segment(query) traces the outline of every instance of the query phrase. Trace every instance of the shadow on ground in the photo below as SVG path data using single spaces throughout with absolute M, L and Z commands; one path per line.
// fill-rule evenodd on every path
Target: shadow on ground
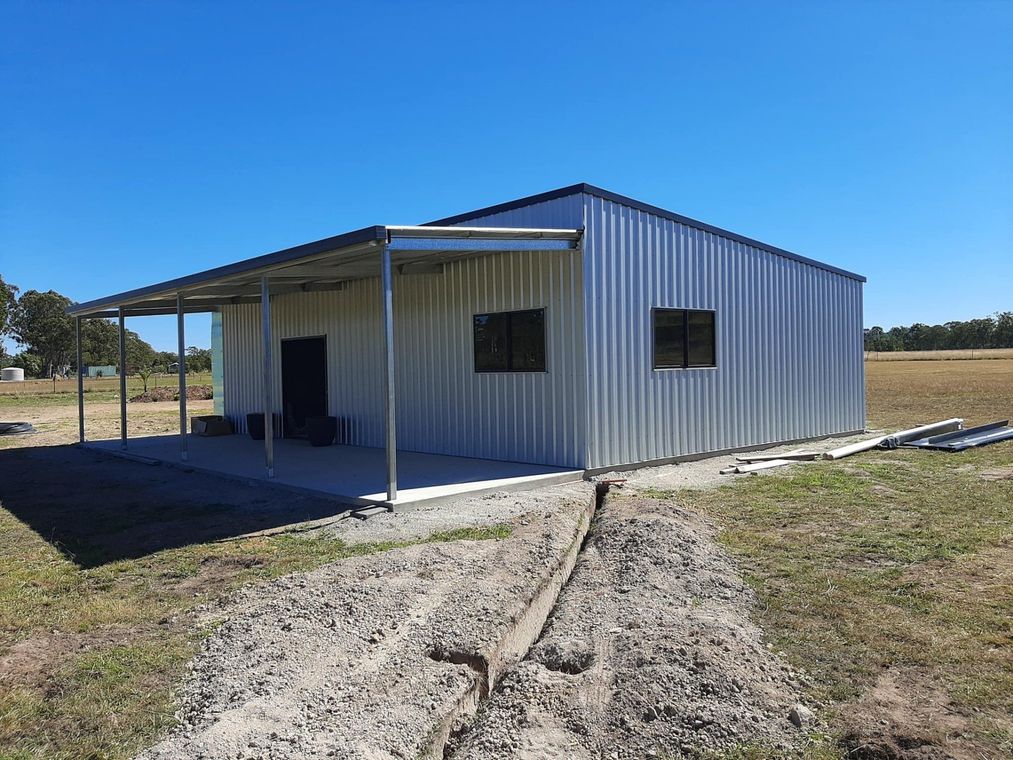
M 134 559 L 167 549 L 216 540 L 338 514 L 349 507 L 324 498 L 298 494 L 262 484 L 248 484 L 201 473 L 117 459 L 72 446 L 0 449 L 0 505 L 84 569 L 124 559 Z

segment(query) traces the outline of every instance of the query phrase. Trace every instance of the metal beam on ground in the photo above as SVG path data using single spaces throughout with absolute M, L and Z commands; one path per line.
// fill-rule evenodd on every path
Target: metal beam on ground
M 127 405 L 126 358 L 125 316 L 124 309 L 121 305 L 118 310 L 119 365 L 120 411 L 120 428 L 121 448 L 127 449 Z
M 85 437 L 84 397 L 83 372 L 82 322 L 82 317 L 75 318 L 76 346 L 77 385 L 78 397 L 79 435 L 79 443 L 85 443 Z
M 264 415 L 265 464 L 268 478 L 274 478 L 273 423 L 273 393 L 272 342 L 271 325 L 269 277 L 265 276 L 261 278 L 261 306 L 263 353 L 263 393 Z
M 385 438 L 387 479 L 387 500 L 392 503 L 397 497 L 396 434 L 395 371 L 394 361 L 393 308 L 391 250 L 389 246 L 384 246 L 381 255 L 382 308 L 384 337 L 385 422 L 386 432 Z
M 187 422 L 187 398 L 185 360 L 185 324 L 184 297 L 180 292 L 177 296 L 177 324 L 179 393 L 180 448 L 180 457 L 183 462 L 188 460 Z

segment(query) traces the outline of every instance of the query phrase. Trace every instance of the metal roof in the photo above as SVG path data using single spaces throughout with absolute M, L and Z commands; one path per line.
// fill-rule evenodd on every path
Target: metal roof
M 376 225 L 110 296 L 72 305 L 67 312 L 77 316 L 111 316 L 107 310 L 129 305 L 134 313 L 174 313 L 176 293 L 184 293 L 187 311 L 209 311 L 222 304 L 259 300 L 259 278 L 270 272 L 274 285 L 271 292 L 290 292 L 341 288 L 342 283 L 378 274 L 377 258 L 371 255 L 378 245 L 394 240 L 430 241 L 392 250 L 396 266 L 443 263 L 458 258 L 506 250 L 529 250 L 536 246 L 533 241 L 577 241 L 580 230 L 466 227 L 455 225 L 488 215 L 580 193 L 602 198 L 863 282 L 867 278 L 851 272 L 586 183 L 579 183 L 416 226 L 398 225 Z M 513 248 L 503 246 L 510 240 L 525 242 Z
M 434 226 L 456 225 L 474 219 L 572 195 L 583 193 L 621 204 L 732 240 L 746 244 L 777 255 L 801 262 L 863 282 L 868 281 L 865 277 L 850 271 L 776 247 L 713 225 L 690 218 L 587 183 L 579 183 L 549 191 L 430 222 Z
M 176 312 L 176 293 L 183 293 L 186 312 L 210 311 L 223 304 L 260 301 L 260 277 L 270 275 L 273 294 L 341 289 L 346 282 L 379 275 L 378 251 L 383 243 L 390 246 L 393 266 L 403 273 L 423 272 L 457 259 L 505 251 L 570 249 L 577 246 L 582 231 L 573 229 L 453 227 L 394 225 L 379 225 L 365 228 L 144 287 L 73 305 L 66 310 L 73 316 L 114 316 L 113 308 L 128 307 L 130 316 Z

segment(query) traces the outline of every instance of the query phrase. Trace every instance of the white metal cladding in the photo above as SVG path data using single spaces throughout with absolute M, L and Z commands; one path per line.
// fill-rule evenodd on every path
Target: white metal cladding
M 394 321 L 397 380 L 397 441 L 400 449 L 582 468 L 585 451 L 583 396 L 574 390 L 583 384 L 582 273 L 579 250 L 493 254 L 449 263 L 442 274 L 394 275 Z M 276 342 L 275 397 L 278 412 L 281 398 L 280 341 L 292 337 L 327 335 L 329 414 L 352 419 L 352 444 L 368 446 L 384 446 L 379 279 L 351 281 L 342 291 L 284 295 L 272 298 L 272 331 Z M 545 308 L 547 367 L 546 373 L 475 373 L 473 365 L 473 316 L 477 313 L 531 308 Z M 245 413 L 262 409 L 259 304 L 223 306 L 226 412 L 245 431 Z
M 588 420 L 587 468 L 591 469 L 863 429 L 864 425 L 864 372 L 862 348 L 862 283 L 854 279 L 592 195 L 586 195 L 584 261 Z M 651 307 L 714 309 L 717 323 L 717 368 L 652 370 Z

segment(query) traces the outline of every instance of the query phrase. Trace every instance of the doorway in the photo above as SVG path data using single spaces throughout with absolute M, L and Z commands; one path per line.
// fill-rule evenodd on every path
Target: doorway
M 307 438 L 306 418 L 327 415 L 327 383 L 326 336 L 281 340 L 283 432 L 284 438 Z

